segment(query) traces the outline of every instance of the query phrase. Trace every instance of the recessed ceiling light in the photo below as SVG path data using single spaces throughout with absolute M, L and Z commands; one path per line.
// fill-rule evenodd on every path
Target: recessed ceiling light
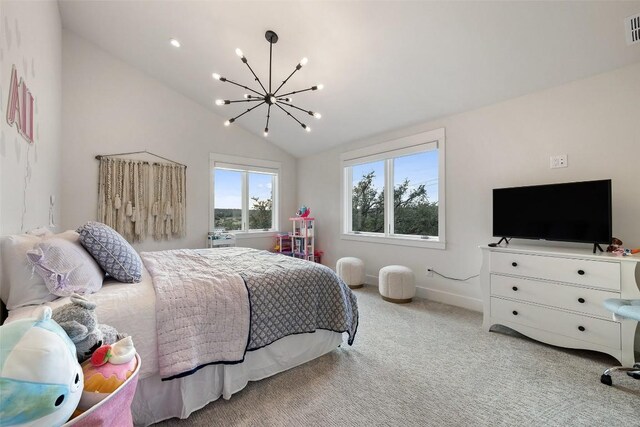
M 175 47 L 178 48 L 181 46 L 180 42 L 176 39 L 172 39 L 174 38 L 170 39 L 170 44 Z

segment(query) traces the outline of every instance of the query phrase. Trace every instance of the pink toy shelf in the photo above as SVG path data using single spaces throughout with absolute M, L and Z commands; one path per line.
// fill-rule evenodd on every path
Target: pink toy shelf
M 321 262 L 322 251 L 315 251 L 314 235 L 315 229 L 315 218 L 311 217 L 292 217 L 288 219 L 292 222 L 292 232 L 288 233 L 281 233 L 276 236 L 276 252 L 286 255 L 311 261 Z

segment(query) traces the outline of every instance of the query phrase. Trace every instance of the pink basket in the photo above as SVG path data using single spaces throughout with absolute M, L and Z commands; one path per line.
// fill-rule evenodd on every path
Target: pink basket
M 130 407 L 135 394 L 141 363 L 141 359 L 136 353 L 137 365 L 135 370 L 129 378 L 115 391 L 103 400 L 76 418 L 64 424 L 63 427 L 71 426 L 76 427 L 129 427 L 133 426 L 132 416 Z

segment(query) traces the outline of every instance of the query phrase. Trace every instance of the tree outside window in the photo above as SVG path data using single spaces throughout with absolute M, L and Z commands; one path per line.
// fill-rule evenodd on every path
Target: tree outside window
M 392 207 L 393 219 L 393 234 L 402 235 L 438 236 L 438 150 L 431 150 L 426 152 L 385 160 L 393 163 L 393 203 Z M 352 180 L 352 232 L 385 233 L 385 224 L 391 223 L 385 216 L 385 188 L 383 183 L 388 181 L 384 175 L 384 160 L 352 166 L 351 172 Z

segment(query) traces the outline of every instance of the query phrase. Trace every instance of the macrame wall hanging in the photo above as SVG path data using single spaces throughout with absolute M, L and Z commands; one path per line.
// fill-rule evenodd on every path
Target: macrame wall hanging
M 113 228 L 130 242 L 140 242 L 151 234 L 155 240 L 159 240 L 184 237 L 186 233 L 186 166 L 178 163 L 150 163 L 145 161 L 103 156 L 96 156 L 100 161 L 99 171 L 98 208 L 98 220 Z

